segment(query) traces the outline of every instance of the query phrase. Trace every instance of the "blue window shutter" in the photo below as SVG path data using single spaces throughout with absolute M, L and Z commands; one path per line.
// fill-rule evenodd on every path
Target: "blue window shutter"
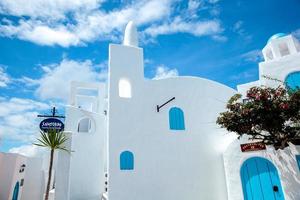
M 299 171 L 300 169 L 300 155 L 296 155 L 296 160 L 298 165 Z
M 132 152 L 129 151 L 125 151 L 120 154 L 120 169 L 123 170 L 133 170 L 134 168 L 134 156 Z
M 176 107 L 172 107 L 169 111 L 169 125 L 171 130 L 185 130 L 184 115 L 183 111 L 180 108 Z

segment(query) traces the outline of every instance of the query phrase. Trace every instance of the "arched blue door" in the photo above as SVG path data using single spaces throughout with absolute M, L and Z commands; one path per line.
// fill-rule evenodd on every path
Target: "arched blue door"
M 18 200 L 19 190 L 19 183 L 18 181 L 15 185 L 14 189 L 13 194 L 12 200 Z
M 284 200 L 284 197 L 281 185 L 279 176 L 277 170 L 273 164 L 268 160 L 263 158 L 257 157 L 252 157 L 244 162 L 241 168 L 241 177 L 244 196 L 244 200 Z

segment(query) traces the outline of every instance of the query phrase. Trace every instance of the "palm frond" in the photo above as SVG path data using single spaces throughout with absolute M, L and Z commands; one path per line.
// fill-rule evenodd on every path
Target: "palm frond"
M 59 132 L 55 130 L 48 130 L 47 132 L 41 131 L 41 133 L 40 138 L 37 138 L 37 142 L 32 144 L 42 147 L 47 147 L 53 150 L 57 150 L 59 149 L 64 151 L 71 152 L 71 151 L 67 149 L 64 145 L 65 143 L 68 139 L 67 135 L 63 132 Z

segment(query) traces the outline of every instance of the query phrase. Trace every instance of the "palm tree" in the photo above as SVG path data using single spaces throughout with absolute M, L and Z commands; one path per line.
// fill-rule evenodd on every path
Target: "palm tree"
M 34 143 L 34 145 L 38 145 L 37 146 L 49 148 L 51 150 L 50 155 L 50 162 L 49 166 L 48 179 L 45 197 L 45 200 L 48 200 L 49 196 L 50 187 L 51 181 L 52 171 L 54 155 L 55 150 L 62 150 L 70 153 L 70 150 L 66 149 L 66 147 L 62 145 L 68 140 L 68 138 L 64 132 L 60 132 L 56 130 L 48 130 L 47 132 L 43 131 L 39 132 L 41 133 L 41 137 L 37 139 L 38 141 L 38 143 Z

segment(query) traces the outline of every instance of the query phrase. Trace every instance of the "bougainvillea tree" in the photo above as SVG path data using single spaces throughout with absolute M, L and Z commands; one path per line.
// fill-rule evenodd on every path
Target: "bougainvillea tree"
M 300 90 L 293 90 L 295 91 L 288 90 L 282 87 L 275 88 L 265 87 L 253 87 L 248 90 L 246 99 L 242 100 L 242 96 L 239 94 L 233 96 L 228 102 L 226 111 L 220 114 L 217 120 L 217 124 L 231 132 L 236 133 L 240 137 L 246 134 L 250 139 L 257 140 L 267 145 L 273 145 L 277 149 L 283 149 L 288 146 L 289 143 L 298 144 L 300 140 Z

